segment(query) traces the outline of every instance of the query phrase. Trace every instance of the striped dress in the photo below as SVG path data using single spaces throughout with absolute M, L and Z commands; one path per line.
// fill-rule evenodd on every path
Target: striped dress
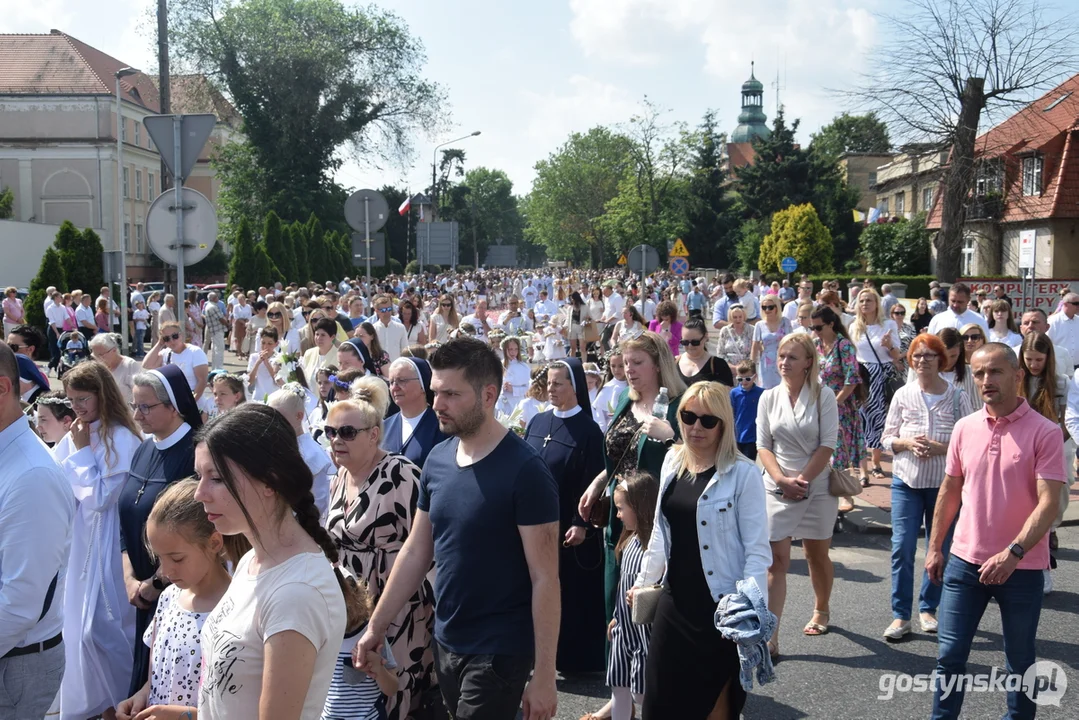
M 617 624 L 612 631 L 607 677 L 608 687 L 629 687 L 634 694 L 643 694 L 645 687 L 645 668 L 651 625 L 635 625 L 632 620 L 632 612 L 626 601 L 626 594 L 633 586 L 639 572 L 644 552 L 638 537 L 634 536 L 624 547 L 621 560 L 620 577 L 614 615 Z

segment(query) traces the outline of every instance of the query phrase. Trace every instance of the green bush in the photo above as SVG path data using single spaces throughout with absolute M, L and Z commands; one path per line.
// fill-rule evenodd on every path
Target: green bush
M 68 289 L 66 274 L 62 264 L 60 254 L 55 248 L 50 246 L 44 253 L 37 276 L 33 279 L 29 288 L 29 293 L 24 303 L 26 323 L 47 331 L 47 323 L 44 313 L 45 290 L 50 286 L 55 287 L 62 292 Z
M 458 265 L 455 272 L 462 273 L 469 273 L 474 271 L 474 266 L 470 265 Z
M 860 236 L 859 245 L 870 269 L 875 272 L 894 274 L 918 274 L 928 272 L 930 268 L 930 257 L 931 235 L 925 226 L 925 213 L 919 213 L 913 220 L 902 219 L 891 223 L 876 223 L 867 227 Z
M 758 268 L 766 272 L 778 272 L 782 257 L 794 257 L 800 266 L 811 272 L 830 271 L 833 267 L 833 243 L 831 234 L 822 222 L 812 204 L 805 203 L 800 205 L 792 205 L 775 213 L 771 219 L 771 232 L 763 238 L 760 249 Z
M 411 260 L 405 265 L 404 269 L 404 273 L 409 274 L 417 274 L 419 271 L 419 264 L 417 260 Z

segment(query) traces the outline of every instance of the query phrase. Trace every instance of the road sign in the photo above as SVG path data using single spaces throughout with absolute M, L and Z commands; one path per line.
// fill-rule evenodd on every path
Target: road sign
M 1036 230 L 1032 229 L 1020 231 L 1019 244 L 1019 269 L 1024 270 L 1029 270 L 1034 268 L 1035 264 L 1035 252 Z
M 792 257 L 783 257 L 780 263 L 781 270 L 785 273 L 792 273 L 797 270 L 798 264 L 796 260 Z
M 193 115 L 158 115 L 145 117 L 143 122 L 162 160 L 170 171 L 182 181 L 186 180 L 216 124 L 217 120 L 213 114 L 195 114 Z M 176 142 L 173 117 L 181 118 L 181 143 L 179 167 L 177 167 L 176 150 Z
M 190 266 L 204 259 L 213 248 L 217 238 L 218 224 L 213 204 L 202 194 L 190 188 L 183 187 L 183 245 L 182 262 L 184 266 Z M 175 267 L 179 261 L 175 193 L 170 190 L 159 196 L 151 205 L 146 218 L 146 229 L 149 247 L 158 258 Z
M 383 267 L 386 263 L 385 238 L 384 233 L 372 233 L 370 244 L 370 252 L 367 251 L 364 234 L 360 232 L 352 233 L 351 240 L 352 245 L 353 267 L 364 267 L 369 257 L 372 267 Z
M 671 257 L 669 264 L 670 271 L 676 275 L 686 275 L 689 271 L 689 263 L 687 258 L 683 257 Z
M 617 264 L 621 266 L 625 266 L 627 263 L 627 259 L 625 253 L 621 254 L 617 261 Z
M 388 218 L 388 204 L 383 195 L 376 191 L 364 188 L 351 194 L 344 205 L 344 214 L 346 221 L 351 228 L 359 232 L 365 232 L 365 198 L 367 202 L 367 208 L 369 224 L 369 231 L 373 233 L 383 228 Z
M 632 271 L 643 275 L 651 273 L 659 266 L 659 255 L 655 248 L 649 245 L 641 244 L 631 249 L 628 254 L 628 266 Z
M 675 242 L 673 247 L 669 253 L 670 256 L 675 257 L 689 257 L 689 252 L 681 239 L 677 239 Z

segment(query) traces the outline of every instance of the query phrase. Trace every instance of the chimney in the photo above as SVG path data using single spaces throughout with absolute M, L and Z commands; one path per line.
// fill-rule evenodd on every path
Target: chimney
M 60 30 L 54 29 L 50 29 L 50 34 L 55 35 L 61 35 L 63 34 Z

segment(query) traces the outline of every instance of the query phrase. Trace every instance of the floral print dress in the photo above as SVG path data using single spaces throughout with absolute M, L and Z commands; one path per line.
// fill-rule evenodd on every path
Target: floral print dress
M 375 467 L 368 478 L 361 483 L 358 495 L 350 502 L 346 496 L 351 477 L 345 468 L 340 468 L 331 488 L 331 500 L 327 528 L 340 552 L 340 561 L 357 579 L 367 583 L 372 600 L 376 603 L 384 590 L 396 558 L 408 536 L 417 507 L 420 469 L 403 455 L 387 454 Z M 418 707 L 422 693 L 430 687 L 433 676 L 432 638 L 434 618 L 434 597 L 431 583 L 425 579 L 421 587 L 411 598 L 385 633 L 396 661 L 401 690 L 387 701 L 388 716 L 391 720 L 408 717 L 410 709 Z
M 845 337 L 838 337 L 829 352 L 825 354 L 820 340 L 816 338 L 815 343 L 819 358 L 820 382 L 831 389 L 838 396 L 844 385 L 856 385 L 862 382 L 858 367 L 854 345 Z M 837 444 L 832 456 L 832 465 L 837 468 L 848 468 L 857 467 L 865 454 L 864 445 L 860 440 L 862 433 L 861 418 L 856 405 L 856 393 L 852 393 L 846 400 L 838 404 L 838 423 Z

